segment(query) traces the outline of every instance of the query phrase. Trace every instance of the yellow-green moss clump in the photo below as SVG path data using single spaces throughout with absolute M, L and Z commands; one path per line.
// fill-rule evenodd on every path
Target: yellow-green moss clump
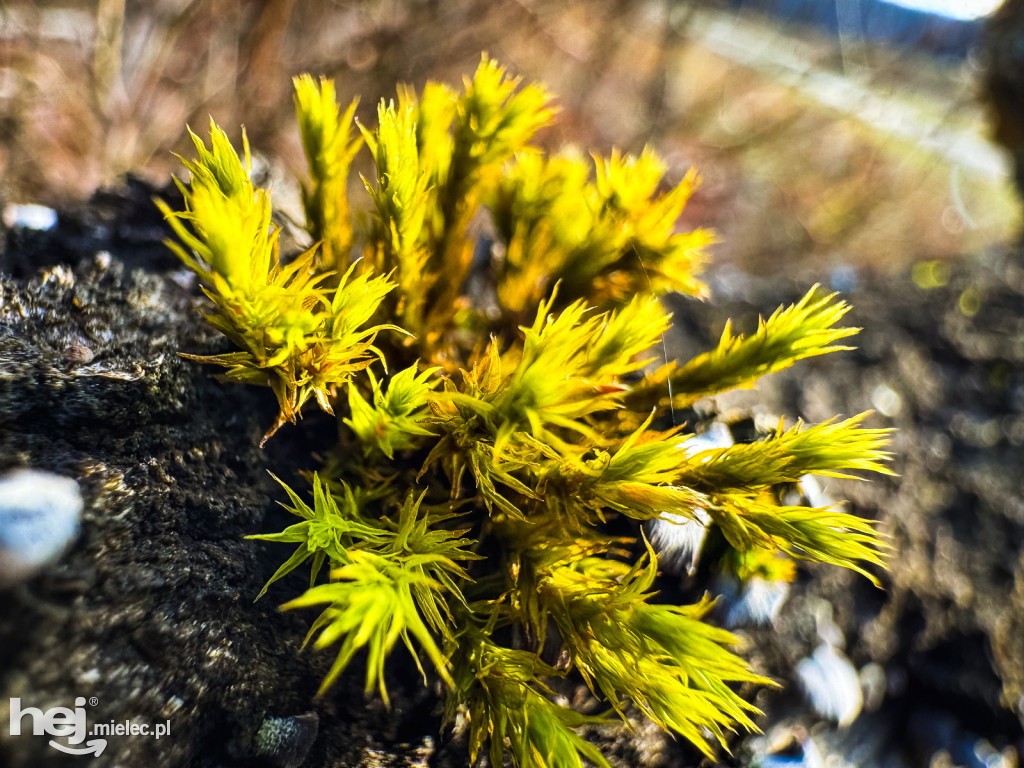
M 306 224 L 316 246 L 282 264 L 268 191 L 252 184 L 247 142 L 241 160 L 220 128 L 212 125 L 209 148 L 197 136 L 183 212 L 164 210 L 180 241 L 172 247 L 197 274 L 213 306 L 207 320 L 234 342 L 239 351 L 195 359 L 223 366 L 229 379 L 273 387 L 281 410 L 267 437 L 313 402 L 339 421 L 339 447 L 313 479 L 310 502 L 286 486 L 287 507 L 300 521 L 280 533 L 254 537 L 295 546 L 271 582 L 310 567 L 310 586 L 285 607 L 320 609 L 309 633 L 316 648 L 341 646 L 322 692 L 365 650 L 365 690 L 387 696 L 382 668 L 398 640 L 444 685 L 448 720 L 465 717 L 472 760 L 485 749 L 496 766 L 508 750 L 517 766 L 608 765 L 576 729 L 635 709 L 709 754 L 735 728 L 754 729 L 754 708 L 733 689 L 736 683 L 769 683 L 728 649 L 735 638 L 706 621 L 710 604 L 666 605 L 653 601 L 658 559 L 640 532 L 643 520 L 691 521 L 717 527 L 742 563 L 785 555 L 834 563 L 869 575 L 885 549 L 871 523 L 841 511 L 781 504 L 778 487 L 812 473 L 846 477 L 850 471 L 884 472 L 886 433 L 861 427 L 861 418 L 779 430 L 754 443 L 695 451 L 671 417 L 701 397 L 742 386 L 804 358 L 837 350 L 857 330 L 838 326 L 848 306 L 817 291 L 776 313 L 747 338 L 725 331 L 717 348 L 684 363 L 653 366 L 670 321 L 657 298 L 672 291 L 701 296 L 705 290 L 697 275 L 713 235 L 705 230 L 678 232 L 675 224 L 696 182 L 694 175 L 667 189 L 664 164 L 652 153 L 589 159 L 575 152 L 547 155 L 530 142 L 555 116 L 545 89 L 509 77 L 486 57 L 460 93 L 438 82 L 380 103 L 374 129 L 353 121 L 355 103 L 341 111 L 332 81 L 297 77 L 295 104 L 312 177 L 304 189 Z M 610 712 L 586 717 L 555 701 L 547 682 L 577 672 Z M 353 227 L 348 197 L 350 164 L 364 145 L 377 171 L 363 181 L 368 225 Z M 287 582 L 300 591 L 303 577 L 292 575 Z

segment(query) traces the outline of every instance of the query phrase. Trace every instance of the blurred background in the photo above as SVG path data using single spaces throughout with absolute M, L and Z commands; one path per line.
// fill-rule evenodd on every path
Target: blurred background
M 603 153 L 652 147 L 669 163 L 669 183 L 696 166 L 704 180 L 679 226 L 713 226 L 720 235 L 709 271 L 712 303 L 677 302 L 672 354 L 696 354 L 720 333 L 727 315 L 752 320 L 818 282 L 850 295 L 861 350 L 803 366 L 749 394 L 708 406 L 711 416 L 769 421 L 781 413 L 814 421 L 875 408 L 873 426 L 894 426 L 897 479 L 821 489 L 881 522 L 898 553 L 880 591 L 855 575 L 824 568 L 802 573 L 785 607 L 754 645 L 773 674 L 790 677 L 792 696 L 761 697 L 768 737 L 738 752 L 742 765 L 1016 768 L 1024 748 L 1024 271 L 1017 244 L 1023 215 L 1013 180 L 1024 177 L 1024 2 L 985 0 L 364 0 L 191 0 L 0 1 L 0 205 L 13 232 L 28 203 L 71 210 L 129 173 L 160 187 L 179 166 L 172 152 L 190 153 L 183 126 L 204 134 L 210 115 L 236 139 L 244 123 L 261 169 L 274 180 L 275 203 L 296 204 L 295 176 L 305 174 L 291 103 L 291 76 L 306 71 L 336 78 L 342 103 L 360 95 L 359 119 L 372 125 L 377 98 L 394 96 L 396 83 L 457 82 L 487 52 L 525 79 L 544 81 L 558 98 L 560 120 L 541 137 L 551 148 L 568 143 Z
M 552 146 L 568 142 L 606 153 L 612 146 L 635 153 L 648 143 L 670 162 L 672 179 L 696 166 L 704 183 L 687 212 L 688 222 L 714 225 L 723 236 L 715 261 L 767 274 L 810 259 L 823 273 L 851 262 L 894 270 L 913 260 L 946 260 L 1011 238 L 1019 217 L 1006 156 L 991 144 L 979 85 L 981 21 L 996 0 L 902 0 L 903 5 L 873 0 L 510 0 L 377 0 L 321 2 L 316 0 L 110 0 L 47 2 L 2 1 L 0 7 L 0 192 L 5 203 L 67 204 L 132 171 L 158 183 L 177 168 L 171 151 L 186 151 L 184 124 L 204 132 L 210 115 L 228 129 L 245 124 L 255 151 L 280 162 L 287 171 L 301 171 L 300 148 L 292 117 L 290 77 L 304 71 L 336 77 L 342 101 L 361 95 L 360 118 L 372 123 L 377 98 L 393 96 L 396 82 L 458 81 L 486 51 L 527 79 L 545 81 L 559 98 L 561 120 L 544 138 Z

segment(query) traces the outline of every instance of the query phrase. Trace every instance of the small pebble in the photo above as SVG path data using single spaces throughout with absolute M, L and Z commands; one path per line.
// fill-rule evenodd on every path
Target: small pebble
M 84 344 L 77 342 L 73 342 L 64 349 L 62 354 L 65 360 L 70 363 L 76 365 L 86 365 L 92 362 L 95 356 L 91 349 Z
M 41 205 L 33 204 L 10 204 L 3 209 L 2 219 L 5 226 L 10 229 L 29 229 L 37 231 L 48 231 L 53 229 L 57 226 L 58 218 L 55 210 Z
M 816 508 L 829 508 L 835 505 L 836 501 L 823 490 L 820 484 L 814 475 L 804 475 L 799 482 L 799 488 L 808 506 Z
M 791 750 L 765 755 L 759 763 L 760 768 L 826 768 L 820 752 L 813 741 L 808 740 L 806 743 L 794 746 Z
M 774 622 L 789 593 L 789 584 L 783 581 L 770 581 L 754 576 L 741 586 L 735 589 L 736 596 L 729 606 L 725 619 L 725 626 L 730 629 L 746 626 L 762 626 Z
M 662 519 L 656 520 L 651 527 L 651 540 L 658 554 L 664 556 L 668 564 L 684 569 L 691 574 L 695 571 L 706 535 L 710 517 L 704 510 L 695 509 L 694 514 L 697 520 L 671 513 L 665 513 Z M 690 436 L 679 444 L 690 456 L 711 449 L 733 446 L 733 438 L 728 426 L 720 422 L 713 422 L 705 433 Z
M 710 523 L 710 515 L 704 510 L 696 508 L 693 511 L 696 520 L 673 513 L 666 512 L 652 524 L 651 541 L 658 555 L 664 558 L 664 563 L 672 570 L 684 570 L 691 575 L 695 572 L 697 564 L 707 533 L 707 527 Z
M 810 658 L 803 659 L 797 666 L 796 672 L 803 690 L 810 704 L 819 715 L 832 719 L 841 726 L 849 725 L 858 717 L 863 705 L 863 696 L 857 671 L 844 655 L 826 642 L 815 650 Z
M 50 472 L 22 469 L 0 477 L 0 588 L 12 587 L 30 578 L 58 559 L 78 534 L 83 501 L 76 481 Z
M 877 663 L 871 662 L 862 667 L 858 674 L 864 698 L 864 710 L 869 711 L 877 710 L 882 704 L 886 695 L 888 683 L 888 677 L 884 667 Z
M 872 390 L 870 396 L 871 404 L 878 412 L 887 417 L 892 418 L 898 415 L 902 409 L 902 398 L 898 393 L 886 384 L 880 384 Z
M 691 456 L 706 450 L 720 448 L 728 448 L 734 444 L 733 436 L 728 426 L 721 422 L 713 422 L 705 432 L 690 436 L 679 444 L 685 450 L 687 455 Z
M 254 740 L 253 749 L 255 756 L 263 758 L 279 768 L 298 768 L 304 761 L 317 736 L 319 727 L 319 718 L 315 712 L 309 712 L 302 715 L 290 717 L 267 717 L 261 725 Z
M 780 727 L 775 730 L 769 739 L 759 738 L 752 741 L 755 754 L 750 764 L 755 768 L 825 768 L 825 762 L 820 751 L 813 740 L 801 726 Z

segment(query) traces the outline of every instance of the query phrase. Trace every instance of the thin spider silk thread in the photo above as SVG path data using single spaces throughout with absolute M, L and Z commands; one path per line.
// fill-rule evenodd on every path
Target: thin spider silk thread
M 674 408 L 674 399 L 671 382 L 670 374 L 666 379 L 669 401 L 671 423 L 673 428 L 676 426 L 676 420 Z M 654 289 L 647 270 L 642 258 L 634 246 L 632 250 L 638 261 L 644 274 L 646 280 L 651 294 L 654 295 Z M 663 349 L 663 361 L 666 367 L 668 363 L 667 354 L 667 344 L 665 338 L 665 332 L 661 336 L 661 341 Z

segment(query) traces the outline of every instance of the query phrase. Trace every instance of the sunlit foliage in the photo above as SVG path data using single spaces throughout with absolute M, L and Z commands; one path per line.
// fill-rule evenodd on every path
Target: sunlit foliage
M 272 386 L 281 410 L 269 433 L 298 417 L 309 398 L 338 420 L 339 443 L 312 478 L 312 505 L 285 485 L 293 526 L 254 538 L 295 547 L 267 587 L 309 566 L 309 588 L 284 607 L 320 609 L 307 638 L 317 649 L 339 648 L 320 693 L 328 691 L 357 656 L 365 663 L 365 689 L 387 698 L 383 665 L 400 639 L 424 674 L 444 683 L 448 721 L 466 721 L 472 760 L 484 749 L 497 766 L 507 751 L 517 766 L 607 766 L 604 756 L 577 731 L 636 711 L 712 755 L 736 729 L 755 730 L 756 709 L 739 694 L 740 685 L 771 684 L 731 650 L 736 638 L 712 625 L 708 598 L 683 607 L 655 602 L 658 561 L 641 530 L 648 520 L 716 526 L 731 549 L 725 560 L 733 572 L 792 574 L 791 557 L 834 563 L 874 578 L 886 547 L 871 523 L 840 509 L 784 504 L 781 489 L 809 473 L 848 478 L 855 472 L 886 472 L 886 431 L 861 427 L 863 416 L 816 425 L 782 426 L 752 443 L 693 451 L 692 430 L 672 422 L 675 411 L 813 356 L 837 350 L 857 330 L 838 325 L 848 305 L 813 289 L 796 305 L 781 308 L 748 337 L 726 328 L 717 347 L 681 364 L 662 360 L 662 339 L 671 322 L 657 297 L 667 293 L 705 294 L 697 275 L 713 233 L 678 231 L 677 220 L 698 179 L 691 172 L 675 187 L 665 184 L 665 166 L 653 152 L 586 159 L 573 150 L 549 156 L 531 142 L 556 114 L 543 87 L 522 84 L 486 57 L 460 92 L 436 83 L 379 103 L 374 127 L 354 122 L 355 102 L 342 112 L 330 79 L 296 78 L 296 108 L 311 175 L 302 196 L 314 248 L 282 264 L 268 191 L 253 185 L 247 142 L 241 160 L 220 128 L 212 126 L 209 149 L 197 136 L 183 212 L 165 211 L 180 241 L 171 246 L 198 276 L 214 307 L 207 318 L 239 351 L 194 359 L 225 366 L 229 379 Z M 609 713 L 586 717 L 557 702 L 550 687 L 555 679 L 577 673 Z M 363 229 L 349 215 L 349 169 L 364 144 L 375 171 L 364 179 Z M 542 653 L 553 648 L 564 661 L 553 667 Z

